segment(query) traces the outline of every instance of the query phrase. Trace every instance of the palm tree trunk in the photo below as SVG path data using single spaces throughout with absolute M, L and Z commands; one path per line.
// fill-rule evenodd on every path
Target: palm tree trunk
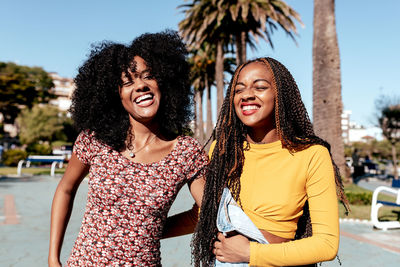
M 204 127 L 203 120 L 202 115 L 203 117 L 202 106 L 202 91 L 196 90 L 195 93 L 195 123 L 194 130 L 195 138 L 199 140 L 199 141 L 202 145 L 204 141 Z
M 345 167 L 344 146 L 342 137 L 341 120 L 342 108 L 341 85 L 340 60 L 339 50 L 336 31 L 335 20 L 334 0 L 314 0 L 314 24 L 313 47 L 313 121 L 316 134 L 330 143 L 332 156 L 339 168 L 342 175 L 345 175 Z
M 212 113 L 211 95 L 211 89 L 207 82 L 206 82 L 207 100 L 207 120 L 206 135 L 206 139 L 210 138 L 211 135 L 213 130 Z
M 395 145 L 396 144 L 392 144 L 392 150 L 393 166 L 394 170 L 393 175 L 394 175 L 394 179 L 398 179 L 397 161 L 397 153 Z
M 199 105 L 199 116 L 198 121 L 199 135 L 199 139 L 202 145 L 206 141 L 205 138 L 205 132 L 203 114 L 203 95 L 204 89 L 203 91 L 199 91 L 200 98 Z
M 242 31 L 237 34 L 236 33 L 236 38 L 235 43 L 236 41 L 236 62 L 237 66 L 238 66 L 246 62 L 247 58 L 246 43 L 246 32 Z
M 217 46 L 217 50 L 215 68 L 215 76 L 217 91 L 217 114 L 219 114 L 220 109 L 222 105 L 224 98 L 224 60 L 223 45 L 222 41 L 218 41 Z
M 213 129 L 212 114 L 211 95 L 211 88 L 209 85 L 207 79 L 206 81 L 205 87 L 206 91 L 207 103 L 206 102 L 207 108 L 207 114 L 206 129 L 206 133 L 205 142 L 208 141 L 212 134 Z M 207 146 L 205 148 L 206 151 L 208 152 L 210 148 L 211 144 L 211 142 L 208 142 Z

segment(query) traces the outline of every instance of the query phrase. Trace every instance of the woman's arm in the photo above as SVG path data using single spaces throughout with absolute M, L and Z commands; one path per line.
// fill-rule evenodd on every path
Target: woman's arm
M 58 185 L 54 195 L 51 212 L 51 220 L 50 239 L 48 261 L 49 266 L 61 266 L 59 257 L 65 232 L 72 209 L 74 197 L 79 185 L 88 172 L 89 166 L 80 162 L 74 153 L 73 153 L 68 165 L 65 173 Z
M 176 237 L 177 236 L 193 233 L 198 220 L 199 206 L 201 206 L 201 202 L 203 195 L 205 180 L 202 176 L 201 178 L 196 179 L 189 185 L 189 189 L 195 201 L 195 203 L 191 209 L 187 211 L 168 217 L 166 222 L 164 226 L 164 229 L 162 238 Z
M 205 179 L 204 177 L 200 177 L 200 178 L 194 180 L 189 186 L 189 187 L 191 194 L 195 201 L 198 207 L 201 207 L 201 203 L 202 201 L 205 183 Z
M 247 243 L 244 236 L 236 237 L 220 238 L 213 246 L 219 248 L 213 253 L 218 255 L 217 259 L 229 262 L 237 262 L 237 256 L 231 248 L 242 247 L 241 251 L 250 251 L 250 260 L 249 262 L 251 266 L 285 266 L 309 264 L 323 261 L 332 260 L 337 254 L 339 242 L 339 233 L 338 204 L 333 169 L 330 156 L 328 152 L 325 148 L 320 148 L 311 159 L 306 187 L 313 233 L 311 237 L 278 244 L 261 244 L 254 242 Z M 244 261 L 248 260 L 246 252 L 240 259 Z

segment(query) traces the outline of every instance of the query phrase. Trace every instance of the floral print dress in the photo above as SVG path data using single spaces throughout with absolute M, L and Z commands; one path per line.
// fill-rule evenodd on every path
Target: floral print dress
M 148 164 L 134 163 L 117 151 L 102 143 L 95 138 L 93 133 L 81 132 L 74 145 L 74 153 L 82 163 L 90 165 L 87 204 L 79 234 L 67 263 L 67 266 L 161 266 L 160 247 L 160 240 L 167 214 L 181 187 L 188 182 L 204 174 L 208 158 L 198 142 L 193 138 L 186 136 L 180 136 L 177 143 L 173 149 L 165 158 L 160 161 Z

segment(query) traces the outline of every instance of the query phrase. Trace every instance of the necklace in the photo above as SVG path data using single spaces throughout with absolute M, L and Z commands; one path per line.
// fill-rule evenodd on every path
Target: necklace
M 147 146 L 154 140 L 157 135 L 155 133 L 152 138 L 151 136 L 151 140 L 147 141 L 141 148 L 135 151 L 134 150 L 134 145 L 132 143 L 134 139 L 134 135 L 132 139 L 131 137 L 130 139 L 127 146 L 127 150 L 129 151 L 129 156 L 132 158 L 134 158 L 136 154 L 142 150 Z

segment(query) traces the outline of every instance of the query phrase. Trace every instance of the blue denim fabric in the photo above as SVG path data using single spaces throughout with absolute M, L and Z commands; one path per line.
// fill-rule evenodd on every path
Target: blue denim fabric
M 243 211 L 233 198 L 228 188 L 224 188 L 221 198 L 218 211 L 217 218 L 217 229 L 225 235 L 230 232 L 235 231 L 245 236 L 254 241 L 264 244 L 268 244 L 268 242 L 259 230 L 250 219 Z M 214 266 L 217 267 L 246 267 L 249 265 L 246 263 L 231 263 L 221 262 L 216 259 Z

